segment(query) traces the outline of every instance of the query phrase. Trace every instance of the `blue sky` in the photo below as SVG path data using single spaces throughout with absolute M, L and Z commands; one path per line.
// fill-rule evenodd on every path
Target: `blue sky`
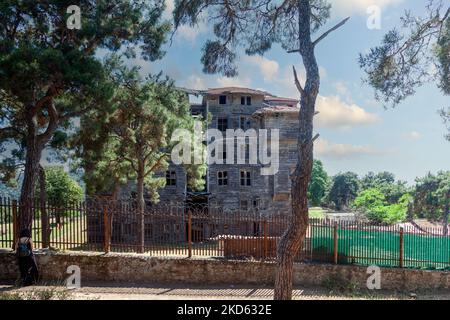
M 420 88 L 415 96 L 408 99 L 395 109 L 385 110 L 382 105 L 374 100 L 373 90 L 361 81 L 363 74 L 357 63 L 358 55 L 379 44 L 383 35 L 394 26 L 398 25 L 400 16 L 407 10 L 420 14 L 425 12 L 425 0 L 332 0 L 333 9 L 331 18 L 327 25 L 332 26 L 344 17 L 351 16 L 349 22 L 339 30 L 333 33 L 318 46 L 316 52 L 321 71 L 321 88 L 317 108 L 321 112 L 316 119 L 316 131 L 322 136 L 315 144 L 315 156 L 323 161 L 327 171 L 331 174 L 350 170 L 362 175 L 370 171 L 391 171 L 400 179 L 413 182 L 415 177 L 424 175 L 429 171 L 450 170 L 450 143 L 443 138 L 445 128 L 436 110 L 449 105 L 449 97 L 444 97 L 440 91 L 432 84 Z M 199 89 L 232 85 L 264 89 L 276 95 L 297 97 L 291 70 L 293 63 L 301 70 L 301 60 L 297 54 L 287 54 L 279 47 L 275 47 L 263 57 L 258 56 L 248 57 L 241 51 L 239 59 L 239 76 L 235 78 L 226 78 L 219 75 L 213 76 L 203 74 L 200 62 L 201 50 L 205 40 L 210 36 L 210 27 L 205 21 L 196 28 L 182 27 L 174 37 L 171 45 L 166 47 L 167 54 L 161 61 L 150 63 L 140 60 L 132 61 L 141 66 L 142 74 L 155 73 L 161 71 L 176 80 L 176 85 Z M 372 5 L 378 5 L 381 9 L 381 30 L 369 30 L 366 25 L 368 17 L 367 8 Z M 168 0 L 168 10 L 174 5 Z

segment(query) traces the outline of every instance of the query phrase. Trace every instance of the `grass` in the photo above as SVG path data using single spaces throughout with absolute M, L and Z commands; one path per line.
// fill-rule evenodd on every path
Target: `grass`
M 63 249 L 69 249 L 76 246 L 75 243 L 85 243 L 87 236 L 86 226 L 83 220 L 77 217 L 70 219 L 66 217 L 62 218 L 63 222 L 58 228 L 54 218 L 50 220 L 50 230 L 51 228 L 50 243 L 51 246 L 57 246 Z M 12 243 L 12 223 L 10 224 L 0 224 L 0 230 L 2 231 L 0 234 L 0 247 L 10 247 Z M 33 223 L 32 238 L 38 248 L 42 242 L 42 228 L 40 219 L 35 219 Z
M 326 210 L 320 207 L 313 207 L 309 208 L 309 217 L 312 218 L 318 218 L 322 219 L 326 217 L 325 216 Z
M 390 267 L 398 267 L 399 263 L 400 242 L 399 233 L 390 231 L 362 230 L 340 229 L 338 232 L 338 245 L 339 263 L 344 264 L 375 265 Z M 414 234 L 404 234 L 404 258 L 403 267 L 408 268 L 435 269 L 448 269 L 450 266 L 450 238 L 426 235 Z M 327 257 L 332 257 L 334 244 L 333 237 L 333 228 L 328 227 L 318 226 L 313 231 L 312 246 L 315 252 L 321 251 Z

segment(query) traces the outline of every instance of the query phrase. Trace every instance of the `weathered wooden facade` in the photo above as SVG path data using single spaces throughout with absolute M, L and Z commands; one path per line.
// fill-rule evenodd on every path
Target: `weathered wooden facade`
M 295 166 L 297 159 L 298 106 L 298 101 L 294 99 L 276 97 L 267 92 L 245 88 L 230 87 L 188 92 L 204 96 L 201 104 L 192 104 L 191 111 L 194 116 L 210 117 L 209 129 L 218 129 L 223 132 L 227 129 L 241 129 L 245 131 L 249 129 L 267 129 L 269 133 L 273 129 L 279 129 L 279 150 L 278 171 L 273 175 L 261 175 L 262 165 L 259 158 L 257 164 L 250 164 L 247 158 L 245 164 L 230 163 L 216 164 L 209 164 L 206 180 L 206 188 L 201 192 L 192 192 L 187 187 L 187 177 L 183 167 L 171 164 L 166 174 L 167 180 L 166 186 L 159 191 L 161 201 L 167 203 L 193 202 L 222 208 L 226 211 L 258 211 L 264 215 L 271 214 L 290 213 L 290 174 Z M 122 197 L 127 197 L 134 187 L 132 181 L 128 186 L 122 189 Z M 234 150 L 235 161 L 238 151 L 236 146 Z M 247 154 L 253 146 L 245 146 L 250 149 Z
M 245 148 L 245 163 L 237 164 L 238 145 L 234 146 L 234 161 L 226 161 L 228 149 L 223 147 L 223 164 L 214 163 L 208 164 L 205 189 L 199 192 L 188 189 L 187 176 L 183 166 L 171 164 L 166 172 L 159 173 L 166 176 L 166 186 L 159 190 L 161 204 L 178 206 L 182 204 L 200 206 L 223 210 L 224 214 L 235 213 L 251 215 L 255 213 L 260 216 L 289 215 L 291 208 L 291 190 L 290 174 L 294 169 L 297 159 L 297 139 L 299 107 L 296 99 L 277 97 L 265 91 L 234 87 L 227 87 L 201 91 L 189 90 L 188 93 L 202 96 L 202 102 L 191 106 L 191 112 L 194 117 L 210 118 L 209 129 L 217 129 L 225 134 L 227 129 L 242 129 L 244 132 L 252 128 L 258 133 L 260 129 L 267 129 L 269 137 L 268 146 L 272 138 L 272 130 L 277 129 L 279 134 L 278 169 L 273 175 L 262 175 L 260 169 L 268 165 L 261 164 L 259 150 L 260 142 L 257 147 L 257 163 L 250 164 L 250 153 L 253 147 L 247 137 Z M 176 231 L 162 225 L 156 226 L 155 223 L 147 222 L 146 238 L 159 239 L 165 237 L 174 239 L 178 236 L 181 240 L 186 234 L 185 226 L 181 224 Z M 132 243 L 136 235 L 135 228 L 136 222 L 115 220 L 113 236 L 123 241 L 127 236 Z M 197 223 L 193 232 L 198 240 L 215 233 L 209 231 L 213 227 L 205 223 L 201 225 Z M 130 181 L 120 192 L 120 198 L 129 198 L 135 187 L 134 182 Z M 250 223 L 241 234 L 253 235 L 258 233 L 261 226 Z M 238 230 L 229 230 L 233 234 L 239 234 Z

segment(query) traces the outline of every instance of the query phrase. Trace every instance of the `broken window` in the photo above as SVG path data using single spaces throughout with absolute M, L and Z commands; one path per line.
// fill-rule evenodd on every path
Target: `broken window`
M 218 179 L 218 185 L 220 186 L 224 186 L 228 185 L 228 180 L 227 171 L 219 171 L 217 175 Z
M 226 95 L 220 95 L 219 98 L 219 104 L 221 105 L 225 105 L 226 103 Z
M 219 131 L 225 132 L 228 128 L 228 118 L 218 118 L 218 127 L 217 127 Z
M 251 105 L 251 96 L 241 96 L 241 105 Z
M 176 186 L 176 172 L 174 171 L 166 171 L 166 186 Z
M 244 130 L 244 131 L 250 128 L 250 120 L 249 118 L 245 116 L 241 116 L 240 119 L 240 129 Z
M 240 200 L 240 209 L 243 211 L 248 211 L 248 201 L 246 200 Z
M 240 173 L 240 182 L 241 186 L 251 186 L 251 172 L 246 170 L 241 170 Z

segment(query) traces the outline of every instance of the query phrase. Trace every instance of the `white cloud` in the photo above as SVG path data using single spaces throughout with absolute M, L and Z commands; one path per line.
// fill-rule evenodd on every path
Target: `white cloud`
M 207 32 L 207 26 L 205 22 L 200 18 L 199 24 L 193 27 L 186 25 L 181 25 L 176 31 L 174 35 L 174 41 L 182 41 L 189 42 L 193 45 L 198 35 Z M 163 14 L 163 18 L 167 20 L 172 20 L 173 18 L 172 14 L 175 7 L 174 0 L 165 0 L 166 8 Z
M 219 87 L 227 87 L 231 86 L 244 87 L 251 87 L 251 82 L 252 84 L 251 78 L 247 76 L 240 76 L 232 78 L 228 78 L 228 77 L 223 76 L 216 79 L 216 82 Z
M 176 31 L 174 37 L 175 41 L 183 41 L 188 42 L 192 45 L 195 43 L 197 36 L 207 31 L 207 27 L 205 23 L 203 22 L 199 22 L 199 24 L 193 27 L 185 25 L 180 26 Z
M 383 9 L 389 6 L 395 5 L 404 1 L 402 0 L 330 0 L 332 7 L 332 12 L 338 16 L 342 15 L 361 14 L 366 14 L 367 7 L 374 6 L 378 6 Z
M 186 80 L 182 82 L 182 86 L 183 86 L 190 89 L 194 89 L 198 90 L 207 89 L 206 81 L 205 81 L 204 77 L 195 74 L 191 74 Z
M 251 87 L 252 83 L 251 78 L 247 76 L 240 76 L 233 78 L 228 78 L 224 76 L 220 77 L 198 73 L 192 73 L 191 75 L 184 79 L 179 82 L 178 85 L 188 88 L 193 89 L 204 89 L 218 87 L 227 87 L 231 86 L 244 87 Z
M 409 132 L 404 135 L 405 137 L 406 138 L 410 140 L 418 140 L 422 137 L 421 133 L 420 133 L 416 131 L 411 131 Z
M 352 102 L 352 98 L 351 93 L 346 84 L 347 83 L 341 82 L 343 81 L 339 81 L 334 84 L 334 86 L 336 91 L 338 95 L 343 97 L 346 101 L 351 102 Z
M 168 19 L 172 17 L 172 13 L 175 7 L 174 0 L 165 0 L 165 4 L 166 6 L 163 16 L 164 16 L 164 18 Z
M 361 156 L 374 155 L 379 155 L 384 152 L 377 150 L 370 146 L 362 146 L 347 144 L 332 143 L 325 139 L 319 138 L 315 143 L 314 147 L 314 151 L 317 156 L 321 156 L 330 158 L 339 159 L 352 158 Z
M 256 66 L 258 67 L 261 74 L 263 75 L 264 81 L 272 81 L 278 74 L 279 70 L 279 66 L 278 62 L 269 59 L 258 55 L 254 56 L 246 56 L 242 59 L 242 63 L 245 63 Z
M 315 122 L 318 127 L 324 127 L 336 129 L 348 129 L 353 126 L 357 125 L 372 124 L 379 122 L 380 118 L 375 114 L 368 112 L 356 104 L 349 104 L 343 101 L 337 96 L 323 97 L 325 96 L 320 96 L 317 98 L 316 109 L 319 113 L 315 118 Z

